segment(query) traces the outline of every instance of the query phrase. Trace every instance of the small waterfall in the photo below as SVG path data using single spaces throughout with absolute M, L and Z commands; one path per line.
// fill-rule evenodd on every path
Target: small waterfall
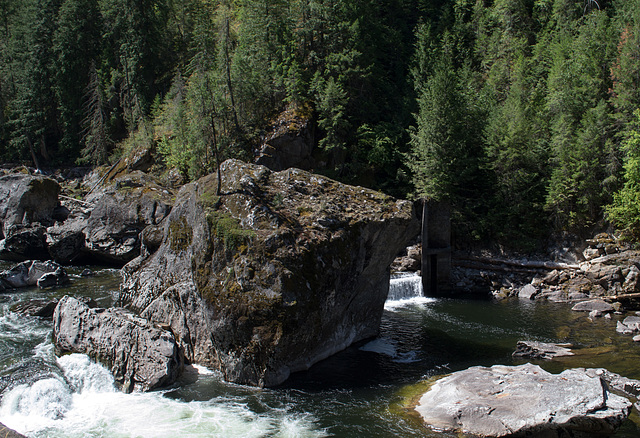
M 423 297 L 422 277 L 414 273 L 410 273 L 408 274 L 398 274 L 391 277 L 389 291 L 387 298 L 387 301 L 397 301 Z
M 385 309 L 393 311 L 397 308 L 412 304 L 422 304 L 435 302 L 437 299 L 423 296 L 422 277 L 414 273 L 392 274 L 388 295 L 385 304 Z

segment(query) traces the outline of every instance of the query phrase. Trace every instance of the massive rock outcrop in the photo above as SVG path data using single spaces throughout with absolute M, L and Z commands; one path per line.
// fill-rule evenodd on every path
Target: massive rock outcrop
M 516 367 L 510 367 L 497 365 L 492 367 L 474 367 L 454 373 L 437 381 L 421 398 L 416 409 L 427 425 L 438 430 L 455 431 L 481 437 L 531 436 L 542 437 L 584 437 L 607 436 L 613 434 L 628 416 L 632 405 L 627 399 L 609 392 L 597 370 L 571 369 L 554 376 L 535 365 L 526 364 Z
M 170 332 L 155 326 L 143 319 L 121 309 L 94 309 L 74 298 L 65 295 L 58 304 L 53 314 L 53 340 L 58 353 L 81 353 L 86 354 L 104 364 L 114 375 L 116 381 L 126 393 L 136 389 L 146 391 L 172 384 L 182 372 L 184 363 L 183 353 Z
M 389 266 L 395 256 L 420 230 L 411 202 L 397 200 L 372 190 L 340 184 L 327 178 L 295 169 L 275 173 L 264 167 L 230 160 L 222 164 L 222 195 L 216 196 L 217 178 L 213 174 L 182 187 L 170 214 L 162 224 L 162 239 L 150 238 L 151 245 L 143 246 L 143 254 L 124 267 L 120 303 L 155 322 L 168 324 L 185 350 L 186 359 L 219 369 L 227 380 L 261 386 L 278 385 L 294 371 L 302 370 L 358 341 L 377 334 L 389 283 Z M 158 236 L 158 226 L 151 231 L 142 235 Z

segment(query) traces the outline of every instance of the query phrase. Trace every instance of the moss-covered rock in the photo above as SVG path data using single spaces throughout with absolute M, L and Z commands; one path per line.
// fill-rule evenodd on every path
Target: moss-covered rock
M 398 200 L 375 191 L 341 184 L 329 179 L 296 169 L 273 173 L 265 167 L 229 160 L 222 165 L 222 194 L 216 195 L 217 177 L 210 175 L 183 187 L 177 195 L 174 207 L 165 221 L 163 242 L 155 253 L 139 257 L 125 267 L 120 302 L 156 322 L 169 324 L 184 346 L 187 359 L 218 368 L 229 381 L 270 387 L 284 381 L 291 372 L 302 370 L 357 341 L 376 335 L 388 290 L 389 266 L 398 252 L 418 233 L 419 225 L 411 202 Z

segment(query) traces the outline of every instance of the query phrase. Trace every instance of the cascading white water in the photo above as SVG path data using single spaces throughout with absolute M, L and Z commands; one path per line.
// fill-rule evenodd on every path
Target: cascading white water
M 390 285 L 388 295 L 385 304 L 385 309 L 390 310 L 400 305 L 415 303 L 426 303 L 436 301 L 432 298 L 423 297 L 422 277 L 415 273 L 394 274 L 390 280 Z
M 285 438 L 294 437 L 317 438 L 327 436 L 326 432 L 317 426 L 311 415 L 290 412 L 287 405 L 258 414 L 246 404 L 246 397 L 223 396 L 203 401 L 180 401 L 163 396 L 163 392 L 124 394 L 115 388 L 113 377 L 107 369 L 93 362 L 85 355 L 71 354 L 57 359 L 58 364 L 64 373 L 64 378 L 48 378 L 17 386 L 4 395 L 0 404 L 0 419 L 6 425 L 30 437 L 69 438 L 93 436 L 110 437 L 140 437 L 159 438 L 180 436 L 193 437 L 259 438 L 268 436 Z M 204 379 L 207 373 L 198 372 Z

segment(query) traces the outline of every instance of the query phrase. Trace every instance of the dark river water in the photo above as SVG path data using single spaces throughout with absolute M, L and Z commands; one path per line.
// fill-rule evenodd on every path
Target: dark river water
M 316 365 L 309 371 L 293 375 L 283 386 L 273 389 L 258 389 L 224 383 L 213 373 L 201 367 L 191 368 L 178 384 L 166 390 L 149 393 L 124 394 L 117 391 L 109 372 L 80 355 L 69 355 L 56 360 L 50 340 L 51 322 L 16 314 L 9 309 L 16 303 L 33 298 L 73 295 L 91 296 L 102 306 L 109 306 L 116 294 L 120 279 L 118 270 L 96 269 L 93 277 L 84 278 L 77 275 L 80 271 L 71 269 L 72 281 L 69 286 L 51 291 L 27 289 L 0 295 L 0 421 L 30 437 L 381 437 L 448 437 L 425 429 L 407 407 L 407 398 L 417 395 L 421 383 L 428 378 L 477 365 L 516 364 L 511 356 L 518 340 L 569 342 L 575 346 L 576 356 L 537 364 L 554 373 L 573 367 L 603 367 L 627 377 L 640 379 L 640 345 L 615 332 L 616 319 L 590 321 L 585 313 L 570 312 L 568 305 L 539 302 L 409 298 L 414 293 L 415 279 L 405 279 L 394 282 L 384 315 L 379 338 L 350 348 Z M 640 420 L 635 412 L 615 437 L 640 437 Z

